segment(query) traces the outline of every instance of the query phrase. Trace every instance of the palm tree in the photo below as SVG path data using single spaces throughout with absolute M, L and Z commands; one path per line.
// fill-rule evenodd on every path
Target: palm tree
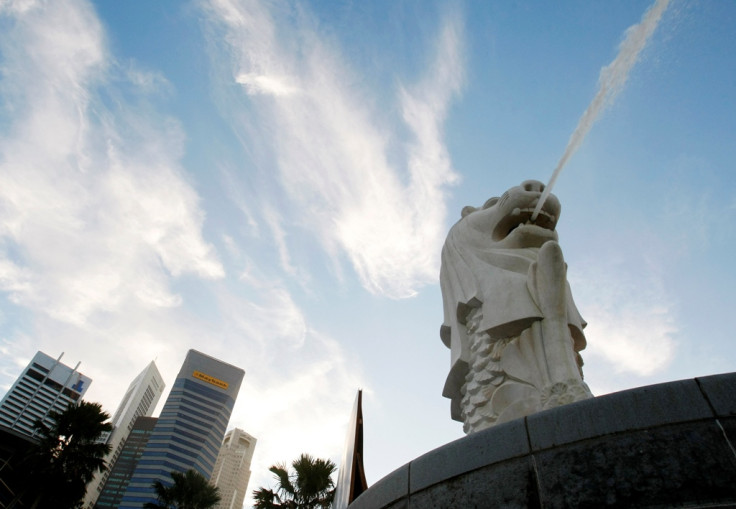
M 336 470 L 336 465 L 330 460 L 314 458 L 307 454 L 302 454 L 299 458 L 292 462 L 293 473 L 289 472 L 285 464 L 271 466 L 269 470 L 275 475 L 277 482 L 276 491 L 263 488 L 254 491 L 255 509 L 329 509 L 333 500 L 335 491 L 332 475 Z
M 147 509 L 209 509 L 219 502 L 221 498 L 217 487 L 211 485 L 205 477 L 197 471 L 190 469 L 183 473 L 172 471 L 171 476 L 173 480 L 173 485 L 166 485 L 157 480 L 153 485 L 157 495 L 157 503 L 147 503 L 143 506 Z
M 70 405 L 62 412 L 51 412 L 52 425 L 48 427 L 40 420 L 35 423 L 38 441 L 29 451 L 24 462 L 28 472 L 29 489 L 37 490 L 36 498 L 32 507 L 37 508 L 73 508 L 79 506 L 86 492 L 86 484 L 93 478 L 94 474 L 106 470 L 104 459 L 111 447 L 100 440 L 103 434 L 112 430 L 112 425 L 108 422 L 109 414 L 103 411 L 100 404 L 81 401 Z

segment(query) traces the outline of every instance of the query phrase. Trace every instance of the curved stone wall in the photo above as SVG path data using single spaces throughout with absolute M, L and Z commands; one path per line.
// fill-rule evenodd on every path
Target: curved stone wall
M 696 507 L 736 507 L 736 372 L 637 388 L 563 406 L 526 417 L 465 437 L 434 450 L 401 467 L 376 483 L 350 505 L 351 509 L 509 508 Z

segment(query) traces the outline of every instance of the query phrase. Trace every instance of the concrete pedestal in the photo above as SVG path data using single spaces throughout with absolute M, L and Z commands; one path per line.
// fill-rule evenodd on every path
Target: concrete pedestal
M 563 406 L 504 424 L 460 439 L 421 456 L 378 481 L 350 505 L 351 509 L 505 508 L 560 508 L 641 507 L 736 508 L 736 372 L 637 388 Z

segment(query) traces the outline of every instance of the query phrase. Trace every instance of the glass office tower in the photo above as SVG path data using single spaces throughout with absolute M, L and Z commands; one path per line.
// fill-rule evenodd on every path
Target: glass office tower
M 157 480 L 169 486 L 172 482 L 170 474 L 173 470 L 181 473 L 193 468 L 209 480 L 212 472 L 244 374 L 243 370 L 194 350 L 190 349 L 126 490 L 120 505 L 120 509 L 133 509 L 142 508 L 146 502 L 156 502 L 156 497 L 152 485 Z
M 135 421 L 132 428 L 125 441 L 114 463 L 110 466 L 110 470 L 94 507 L 98 509 L 118 509 L 130 480 L 154 428 L 158 418 L 144 416 L 140 416 Z
M 108 477 L 111 468 L 116 462 L 137 418 L 141 416 L 151 416 L 163 392 L 165 385 L 161 376 L 153 360 L 131 383 L 128 388 L 112 419 L 113 429 L 107 441 L 111 448 L 110 453 L 104 458 L 109 469 L 102 472 L 97 472 L 93 478 L 87 485 L 87 490 L 82 507 L 89 509 L 93 507 Z

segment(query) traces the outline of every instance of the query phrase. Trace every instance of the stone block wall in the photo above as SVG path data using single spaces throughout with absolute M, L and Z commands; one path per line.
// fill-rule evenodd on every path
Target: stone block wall
M 563 406 L 500 425 L 455 441 L 430 452 L 401 467 L 373 485 L 350 505 L 350 509 L 514 508 L 686 507 L 691 508 L 736 507 L 736 372 L 637 388 Z

